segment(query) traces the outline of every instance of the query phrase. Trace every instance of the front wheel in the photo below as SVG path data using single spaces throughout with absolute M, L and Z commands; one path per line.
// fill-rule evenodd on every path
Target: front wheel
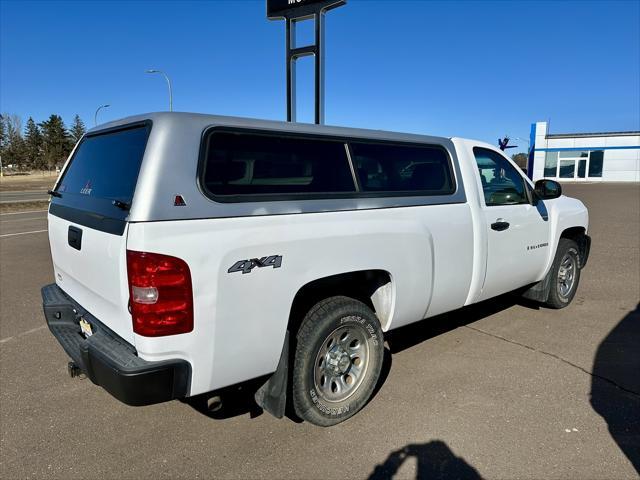
M 560 309 L 569 305 L 573 299 L 577 290 L 580 278 L 580 262 L 578 245 L 575 241 L 565 238 L 561 238 L 559 242 L 553 265 L 549 273 L 551 282 L 549 294 L 546 304 L 550 308 Z
M 293 370 L 292 387 L 293 403 L 296 414 L 302 419 L 319 426 L 330 426 L 342 422 L 362 409 L 371 396 L 380 375 L 384 351 L 382 330 L 375 314 L 364 303 L 351 298 L 338 296 L 326 299 L 318 303 L 308 312 L 299 328 Z

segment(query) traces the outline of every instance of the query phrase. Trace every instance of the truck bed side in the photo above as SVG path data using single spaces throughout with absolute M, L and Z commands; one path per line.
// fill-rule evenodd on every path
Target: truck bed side
M 294 296 L 304 285 L 317 279 L 341 273 L 375 269 L 388 272 L 392 281 L 392 299 L 389 317 L 380 319 L 384 330 L 398 327 L 426 317 L 452 310 L 464 304 L 471 280 L 472 250 L 472 235 L 469 206 L 465 204 L 457 204 L 298 215 L 288 215 L 129 224 L 128 249 L 174 255 L 199 268 L 192 268 L 195 306 L 195 326 L 192 334 L 154 339 L 136 336 L 135 344 L 140 356 L 148 360 L 181 357 L 194 364 L 191 395 L 273 372 L 277 365 Z M 255 268 L 246 274 L 228 271 L 236 262 L 275 255 L 282 256 L 281 268 Z

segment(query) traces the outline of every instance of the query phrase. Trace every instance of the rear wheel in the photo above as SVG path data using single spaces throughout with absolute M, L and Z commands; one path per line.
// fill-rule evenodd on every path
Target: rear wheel
M 559 309 L 568 306 L 574 298 L 580 279 L 580 264 L 578 244 L 574 241 L 566 238 L 561 238 L 559 242 L 553 265 L 549 273 L 551 282 L 549 294 L 546 305 L 552 308 Z
M 362 302 L 346 297 L 337 296 L 326 299 L 318 303 L 307 313 L 298 331 L 292 382 L 293 403 L 296 414 L 304 420 L 319 426 L 330 426 L 341 422 L 357 413 L 368 401 L 378 380 L 382 365 L 384 351 L 382 330 L 375 314 Z

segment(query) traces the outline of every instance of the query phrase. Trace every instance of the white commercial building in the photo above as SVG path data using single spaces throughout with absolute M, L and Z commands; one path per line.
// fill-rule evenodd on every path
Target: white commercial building
M 531 134 L 531 147 L 529 156 L 528 171 L 532 179 L 549 178 L 564 181 L 640 182 L 640 131 L 628 132 L 579 133 L 561 134 L 548 134 L 548 122 L 538 122 L 532 125 Z

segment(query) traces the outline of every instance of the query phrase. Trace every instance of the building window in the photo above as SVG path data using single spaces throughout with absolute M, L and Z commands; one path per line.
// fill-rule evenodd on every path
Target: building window
M 546 152 L 545 158 L 544 177 L 557 177 L 557 172 L 558 152 L 556 151 L 554 152 Z
M 590 152 L 586 151 L 579 151 L 571 150 L 569 151 L 561 151 L 560 150 L 559 155 L 561 159 L 568 158 L 573 158 L 571 159 L 580 158 L 587 158 Z
M 588 175 L 590 177 L 602 177 L 603 168 L 603 164 L 604 150 L 598 150 L 596 151 L 591 151 L 590 153 Z
M 569 150 L 557 151 L 545 151 L 544 177 L 551 178 L 565 178 L 569 179 L 574 178 L 581 179 L 590 177 L 595 178 L 602 177 L 604 150 L 599 150 L 585 151 Z
M 586 159 L 581 159 L 583 160 L 578 160 L 577 175 L 578 178 L 585 178 L 586 170 Z
M 559 177 L 561 178 L 574 178 L 575 166 L 575 160 L 560 160 Z

